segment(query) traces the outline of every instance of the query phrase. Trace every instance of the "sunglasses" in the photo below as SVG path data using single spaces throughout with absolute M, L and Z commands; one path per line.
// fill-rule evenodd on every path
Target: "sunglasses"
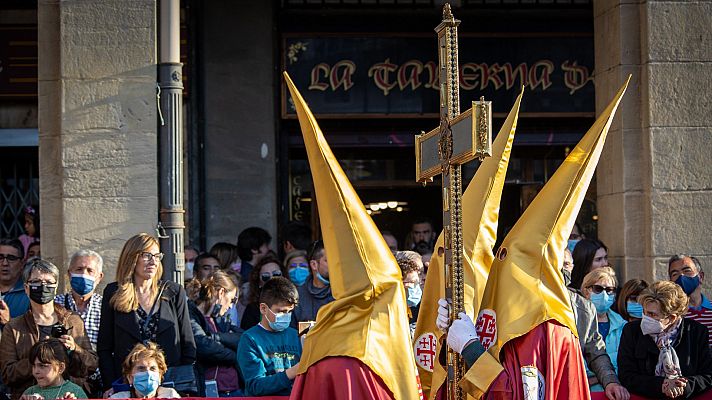
M 271 273 L 261 273 L 260 277 L 262 281 L 262 282 L 266 282 L 270 280 L 271 278 L 279 276 L 283 276 L 282 275 L 281 271 L 275 271 L 270 274 Z
M 593 291 L 593 293 L 599 294 L 604 291 L 609 295 L 615 293 L 616 287 L 612 287 L 597 285 L 592 285 L 587 288 Z

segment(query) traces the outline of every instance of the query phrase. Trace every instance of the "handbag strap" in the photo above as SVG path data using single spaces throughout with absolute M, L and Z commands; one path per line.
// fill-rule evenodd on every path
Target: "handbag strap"
M 160 299 L 167 285 L 167 281 L 162 281 L 161 284 L 158 294 L 143 324 L 143 330 L 144 334 L 147 331 L 150 320 L 156 311 L 156 306 L 160 301 Z

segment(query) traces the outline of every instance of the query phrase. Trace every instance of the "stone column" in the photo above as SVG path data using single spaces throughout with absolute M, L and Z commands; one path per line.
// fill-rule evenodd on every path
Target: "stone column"
M 70 255 L 79 248 L 93 249 L 104 256 L 104 283 L 115 281 L 116 262 L 125 240 L 139 232 L 153 233 L 158 217 L 158 200 L 156 76 L 156 0 L 109 0 L 75 1 L 40 0 L 38 5 L 39 85 L 39 146 L 42 253 L 65 271 Z
M 698 256 L 708 271 L 712 270 L 712 242 L 709 238 L 712 221 L 712 168 L 709 156 L 712 152 L 712 86 L 708 77 L 712 75 L 712 3 L 700 1 L 656 1 L 603 0 L 594 2 L 596 110 L 600 113 L 629 74 L 634 75 L 612 127 L 598 169 L 599 236 L 609 247 L 611 261 L 621 274 L 621 281 L 636 277 L 652 280 L 667 279 L 667 260 L 673 253 L 686 253 Z

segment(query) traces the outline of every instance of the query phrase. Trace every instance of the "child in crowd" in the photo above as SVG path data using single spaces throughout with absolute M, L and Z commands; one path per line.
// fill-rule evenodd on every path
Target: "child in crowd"
M 32 346 L 29 359 L 32 369 L 32 375 L 38 383 L 26 389 L 20 400 L 78 399 L 86 399 L 87 395 L 82 388 L 64 377 L 69 361 L 67 355 L 65 346 L 57 339 L 52 338 L 39 341 Z
M 21 235 L 17 238 L 22 242 L 24 249 L 24 254 L 28 255 L 28 251 L 31 244 L 40 240 L 40 222 L 39 207 L 35 206 L 28 206 L 23 211 L 22 221 L 25 232 L 26 233 Z
M 296 330 L 289 327 L 291 320 L 291 313 L 298 302 L 298 291 L 291 281 L 283 277 L 274 277 L 265 283 L 259 296 L 261 319 L 260 323 L 245 331 L 239 342 L 237 354 L 237 360 L 245 382 L 245 391 L 247 396 L 281 395 L 288 396 L 291 391 L 293 381 L 296 375 L 302 349 Z
M 146 398 L 180 398 L 180 396 L 173 388 L 165 388 L 160 386 L 164 375 L 168 368 L 166 363 L 164 354 L 158 346 L 154 342 L 149 342 L 145 345 L 141 343 L 135 345 L 122 364 L 122 371 L 124 378 L 131 386 L 131 390 L 115 393 L 109 397 L 113 399 Z

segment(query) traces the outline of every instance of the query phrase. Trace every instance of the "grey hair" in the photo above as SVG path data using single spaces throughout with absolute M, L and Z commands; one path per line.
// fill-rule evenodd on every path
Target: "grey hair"
M 59 277 L 59 269 L 52 263 L 46 260 L 36 257 L 29 260 L 25 265 L 23 272 L 23 278 L 24 282 L 28 282 L 31 275 L 35 269 L 41 273 L 48 273 L 53 275 L 55 281 L 58 281 Z
M 100 254 L 92 250 L 84 249 L 80 249 L 71 256 L 70 262 L 70 266 L 75 262 L 77 258 L 82 257 L 91 257 L 95 259 L 98 272 L 101 273 L 103 269 L 103 259 Z
M 683 261 L 688 258 L 692 261 L 696 268 L 698 273 L 702 271 L 702 268 L 701 263 L 698 258 L 697 258 L 693 256 L 682 254 L 674 254 L 668 261 L 668 271 L 671 266 L 673 262 L 679 261 Z

